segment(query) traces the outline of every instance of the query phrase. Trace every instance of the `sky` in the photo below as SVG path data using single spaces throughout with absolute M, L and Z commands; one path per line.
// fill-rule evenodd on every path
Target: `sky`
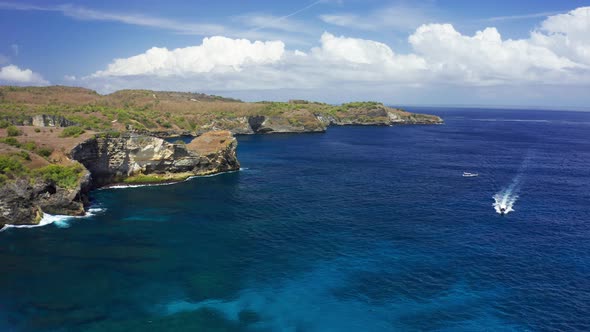
M 473 1 L 461 0 L 388 1 L 384 0 L 234 1 L 131 0 L 117 1 L 0 0 L 0 85 L 65 85 L 86 87 L 104 94 L 127 88 L 202 92 L 240 98 L 247 101 L 305 99 L 336 103 L 358 100 L 374 100 L 396 105 L 467 105 L 590 108 L 590 1 L 520 0 Z

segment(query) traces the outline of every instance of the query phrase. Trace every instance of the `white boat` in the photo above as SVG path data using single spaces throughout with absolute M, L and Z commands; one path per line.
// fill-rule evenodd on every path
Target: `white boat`
M 463 177 L 476 177 L 480 175 L 477 173 L 463 172 Z

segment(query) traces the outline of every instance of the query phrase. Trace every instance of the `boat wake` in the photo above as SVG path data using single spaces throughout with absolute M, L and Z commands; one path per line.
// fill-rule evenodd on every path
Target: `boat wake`
M 506 188 L 497 193 L 493 196 L 494 200 L 493 206 L 496 212 L 502 215 L 507 214 L 514 211 L 514 205 L 519 197 L 518 193 L 520 189 L 520 178 L 521 177 L 517 176 L 510 185 Z
M 505 215 L 511 212 L 514 212 L 514 206 L 519 197 L 519 192 L 520 192 L 523 180 L 523 177 L 527 168 L 532 155 L 529 150 L 526 156 L 521 165 L 517 174 L 509 185 L 501 190 L 493 196 L 494 202 L 492 205 L 497 213 L 501 215 Z

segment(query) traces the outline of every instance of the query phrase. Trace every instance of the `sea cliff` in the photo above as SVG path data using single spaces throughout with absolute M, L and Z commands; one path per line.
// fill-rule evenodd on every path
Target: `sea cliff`
M 84 215 L 88 202 L 88 192 L 93 188 L 122 183 L 127 184 L 141 184 L 182 181 L 189 177 L 238 170 L 240 166 L 236 154 L 237 141 L 229 131 L 211 131 L 196 138 L 189 144 L 175 144 L 169 143 L 160 138 L 130 133 L 116 137 L 100 134 L 82 141 L 58 159 L 54 159 L 55 163 L 33 170 L 27 170 L 18 159 L 23 153 L 17 150 L 3 156 L 1 163 L 11 164 L 2 172 L 6 173 L 9 168 L 15 170 L 10 174 L 5 174 L 0 187 L 0 228 L 6 224 L 21 225 L 37 225 L 44 213 L 79 216 Z
M 89 89 L 59 86 L 41 87 L 22 87 L 0 86 L 0 227 L 6 224 L 37 224 L 44 212 L 52 214 L 83 215 L 88 204 L 88 193 L 90 189 L 117 184 L 144 184 L 181 181 L 193 176 L 238 170 L 240 166 L 236 154 L 237 142 L 233 135 L 292 133 L 318 133 L 326 131 L 330 126 L 348 126 L 352 125 L 377 126 L 442 124 L 443 120 L 438 116 L 412 113 L 376 102 L 354 102 L 337 105 L 300 100 L 285 102 L 244 102 L 234 99 L 195 93 L 137 90 L 123 90 L 104 96 Z M 177 136 L 195 136 L 189 145 L 182 142 L 171 143 L 165 140 Z

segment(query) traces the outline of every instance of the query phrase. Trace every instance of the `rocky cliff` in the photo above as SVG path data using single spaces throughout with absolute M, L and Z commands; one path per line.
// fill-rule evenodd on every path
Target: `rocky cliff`
M 158 137 L 129 134 L 119 137 L 111 137 L 107 136 L 94 138 L 84 141 L 73 149 L 70 154 L 72 159 L 76 160 L 85 166 L 91 173 L 93 186 L 101 186 L 121 182 L 129 182 L 131 178 L 139 182 L 143 175 L 146 182 L 154 182 L 170 180 L 176 180 L 190 176 L 215 173 L 240 169 L 236 154 L 237 141 L 229 131 L 212 131 L 197 137 L 190 145 L 169 143 Z M 147 178 L 147 174 L 153 177 Z
M 0 119 L 4 120 L 13 125 L 20 126 L 52 127 L 65 127 L 77 125 L 74 121 L 68 120 L 65 116 L 42 114 L 36 114 L 38 115 L 26 116 L 22 115 L 14 116 L 5 116 Z
M 240 117 L 227 117 L 213 120 L 209 123 L 203 125 L 196 129 L 197 133 L 213 130 L 227 130 L 236 135 L 263 134 L 288 133 L 302 133 L 325 132 L 329 126 L 346 126 L 355 125 L 378 126 L 433 124 L 442 124 L 443 120 L 439 116 L 412 113 L 375 103 L 374 105 L 335 109 L 330 112 L 311 111 L 304 108 L 286 111 L 277 115 L 255 115 Z M 157 132 L 157 136 L 163 137 L 189 135 L 192 133 L 184 131 L 169 130 Z
M 88 171 L 81 169 L 77 183 L 70 187 L 65 186 L 61 186 L 54 180 L 41 177 L 22 177 L 6 183 L 0 187 L 0 228 L 6 224 L 25 225 L 33 225 L 38 224 L 44 212 L 52 214 L 73 215 L 77 216 L 84 215 L 85 211 L 84 207 L 88 204 L 87 193 L 90 187 L 90 175 Z
M 238 170 L 240 166 L 236 156 L 237 141 L 229 131 L 211 131 L 196 138 L 189 144 L 173 144 L 156 137 L 131 134 L 115 137 L 103 135 L 87 139 L 76 146 L 67 154 L 72 166 L 50 165 L 38 171 L 21 172 L 0 184 L 0 229 L 4 224 L 27 225 L 38 224 L 43 213 L 70 215 L 83 215 L 85 207 L 88 203 L 87 193 L 90 189 L 116 183 L 147 183 L 180 181 L 192 176 Z

